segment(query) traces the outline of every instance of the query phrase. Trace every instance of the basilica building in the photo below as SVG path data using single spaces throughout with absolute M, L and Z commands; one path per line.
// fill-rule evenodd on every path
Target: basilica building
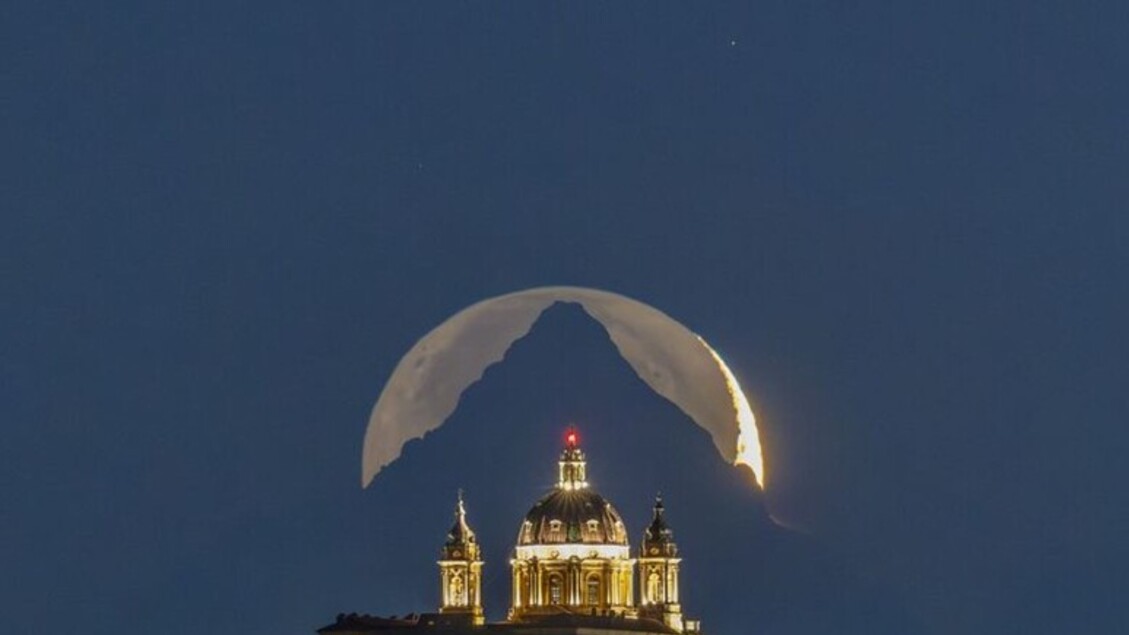
M 336 635 L 435 628 L 486 635 L 485 631 L 503 630 L 514 635 L 586 635 L 579 630 L 624 631 L 676 635 L 697 635 L 700 631 L 700 621 L 683 617 L 680 599 L 679 568 L 681 559 L 672 531 L 665 519 L 662 499 L 656 499 L 650 523 L 643 532 L 638 551 L 631 549 L 628 530 L 618 511 L 589 485 L 585 457 L 574 429 L 565 434 L 565 445 L 557 464 L 557 485 L 532 506 L 520 523 L 510 564 L 512 587 L 506 621 L 486 624 L 481 589 L 484 563 L 475 533 L 470 526 L 461 492 L 456 505 L 455 518 L 438 560 L 440 599 L 438 611 L 396 619 L 353 614 L 339 615 L 335 623 L 318 630 Z

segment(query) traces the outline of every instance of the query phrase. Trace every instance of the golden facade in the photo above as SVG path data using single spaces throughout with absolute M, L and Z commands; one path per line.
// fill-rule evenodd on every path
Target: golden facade
M 473 624 L 482 624 L 484 620 L 481 592 L 481 576 L 484 563 L 481 558 L 476 536 L 467 523 L 465 506 L 460 491 L 455 516 L 455 522 L 449 533 L 442 551 L 442 559 L 437 562 L 440 568 L 441 598 L 440 614 L 466 614 Z
M 553 616 L 600 616 L 659 622 L 675 633 L 697 633 L 698 621 L 683 619 L 680 601 L 678 547 L 665 520 L 662 500 L 656 500 L 652 522 L 644 533 L 639 555 L 633 557 L 626 528 L 618 511 L 588 484 L 586 459 L 574 431 L 570 431 L 558 463 L 558 485 L 533 505 L 521 523 L 511 561 L 512 593 L 507 622 L 532 624 Z M 481 581 L 483 563 L 475 537 L 466 520 L 466 513 L 460 493 L 455 522 L 443 550 L 443 559 L 439 561 L 442 595 L 441 614 L 467 614 L 474 624 L 483 624 Z

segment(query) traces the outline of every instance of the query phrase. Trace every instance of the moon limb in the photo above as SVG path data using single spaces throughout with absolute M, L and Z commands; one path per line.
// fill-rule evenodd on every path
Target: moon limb
M 512 344 L 530 331 L 544 310 L 558 302 L 576 303 L 604 328 L 619 353 L 650 388 L 679 407 L 694 422 L 709 432 L 722 458 L 732 464 L 744 463 L 752 468 L 758 484 L 764 486 L 764 472 L 757 427 L 748 402 L 728 367 L 705 340 L 660 310 L 626 296 L 590 288 L 559 286 L 528 289 L 482 300 L 456 313 L 417 341 L 397 365 L 373 407 L 365 434 L 362 457 L 362 487 L 367 487 L 383 468 L 399 457 L 403 444 L 440 426 L 455 409 L 464 390 L 479 380 L 487 368 L 502 360 Z

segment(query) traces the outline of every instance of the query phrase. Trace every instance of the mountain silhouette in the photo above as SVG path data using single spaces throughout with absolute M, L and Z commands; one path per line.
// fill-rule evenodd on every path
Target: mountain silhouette
M 407 446 L 403 455 L 360 496 L 355 512 L 370 533 L 355 555 L 370 570 L 363 579 L 338 579 L 333 582 L 365 586 L 365 606 L 340 606 L 338 610 L 386 614 L 428 611 L 436 607 L 438 583 L 435 564 L 457 488 L 464 489 L 471 522 L 483 546 L 486 563 L 484 598 L 488 619 L 504 619 L 510 596 L 509 558 L 521 518 L 537 498 L 552 485 L 565 426 L 577 425 L 589 463 L 589 480 L 625 517 L 633 549 L 639 544 L 655 493 L 661 490 L 683 558 L 682 581 L 684 613 L 702 619 L 704 632 L 719 635 L 923 632 L 891 586 L 864 576 L 817 538 L 775 524 L 750 471 L 722 463 L 707 434 L 671 404 L 651 392 L 616 353 L 603 330 L 573 305 L 558 305 L 547 312 L 530 335 L 516 343 L 502 363 L 490 369 L 481 382 L 468 390 L 448 425 Z

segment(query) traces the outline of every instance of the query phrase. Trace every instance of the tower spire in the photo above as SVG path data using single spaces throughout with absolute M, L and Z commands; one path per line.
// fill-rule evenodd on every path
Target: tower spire
M 665 507 L 660 493 L 655 499 L 652 522 L 644 532 L 640 556 L 638 560 L 641 586 L 641 601 L 644 615 L 660 620 L 670 627 L 681 632 L 685 630 L 679 597 L 679 564 L 681 560 L 671 529 L 664 518 Z
M 448 534 L 442 550 L 442 557 L 439 561 L 442 603 L 439 612 L 464 615 L 474 624 L 481 624 L 484 620 L 481 593 L 481 574 L 484 563 L 480 558 L 480 549 L 475 534 L 467 521 L 462 488 L 457 493 L 454 523 Z

